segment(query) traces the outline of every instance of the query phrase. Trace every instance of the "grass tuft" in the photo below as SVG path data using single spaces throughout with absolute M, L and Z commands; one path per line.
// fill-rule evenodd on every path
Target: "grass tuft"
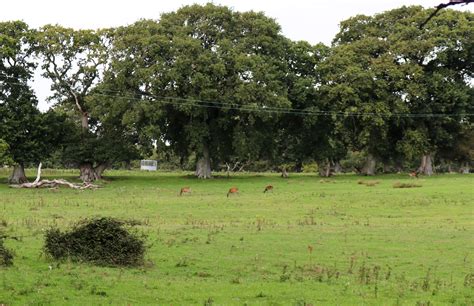
M 415 183 L 408 183 L 396 182 L 395 184 L 394 182 L 393 188 L 413 188 L 422 187 L 422 185 Z
M 4 240 L 1 236 L 0 239 L 0 266 L 5 266 L 3 267 L 12 266 L 13 264 L 13 253 L 8 249 L 4 246 Z

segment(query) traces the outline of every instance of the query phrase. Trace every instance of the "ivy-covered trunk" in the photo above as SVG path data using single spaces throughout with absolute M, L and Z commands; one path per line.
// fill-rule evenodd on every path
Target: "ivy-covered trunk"
M 426 153 L 428 154 L 423 155 L 421 159 L 421 163 L 419 168 L 418 171 L 419 173 L 430 176 L 433 174 L 433 170 L 432 159 L 431 153 Z
M 24 166 L 23 164 L 19 164 L 14 166 L 13 172 L 9 178 L 8 181 L 9 184 L 22 184 L 28 182 L 27 178 L 25 174 Z
M 211 178 L 211 164 L 209 152 L 209 149 L 207 145 L 204 145 L 203 148 L 202 156 L 198 159 L 196 166 L 196 170 L 195 174 L 198 178 L 203 179 L 207 179 Z
M 366 159 L 365 164 L 361 172 L 364 175 L 370 176 L 375 175 L 375 171 L 376 161 L 375 157 L 371 154 L 369 153 Z

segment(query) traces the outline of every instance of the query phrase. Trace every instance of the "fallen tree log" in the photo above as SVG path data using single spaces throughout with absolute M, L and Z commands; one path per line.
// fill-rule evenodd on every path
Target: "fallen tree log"
M 61 186 L 65 186 L 74 189 L 82 190 L 87 189 L 95 189 L 100 188 L 100 186 L 88 183 L 79 184 L 75 184 L 62 179 L 56 179 L 52 180 L 40 180 L 36 182 L 36 181 L 32 183 L 26 183 L 15 185 L 8 185 L 12 188 L 55 188 Z
M 12 188 L 55 188 L 61 186 L 66 186 L 73 189 L 83 190 L 86 189 L 96 189 L 100 187 L 100 186 L 89 183 L 77 184 L 72 183 L 67 181 L 63 179 L 45 180 L 40 180 L 42 163 L 40 162 L 37 172 L 37 176 L 34 182 L 30 183 L 26 183 L 15 185 L 8 185 Z

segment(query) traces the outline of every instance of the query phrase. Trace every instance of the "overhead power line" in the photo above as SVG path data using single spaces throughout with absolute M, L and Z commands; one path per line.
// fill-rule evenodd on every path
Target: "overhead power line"
M 260 105 L 251 106 L 225 102 L 205 100 L 193 98 L 185 98 L 169 96 L 159 96 L 146 93 L 128 94 L 124 94 L 120 91 L 114 90 L 98 90 L 100 91 L 91 93 L 91 95 L 101 96 L 111 98 L 121 98 L 138 101 L 142 101 L 146 98 L 153 99 L 154 102 L 171 105 L 180 106 L 186 106 L 200 108 L 232 110 L 248 112 L 256 112 L 274 114 L 287 114 L 307 116 L 334 116 L 349 117 L 376 116 L 386 118 L 394 117 L 409 118 L 436 118 L 459 117 L 474 117 L 474 113 L 457 114 L 451 113 L 388 113 L 388 114 L 372 112 L 355 112 L 333 111 L 325 111 L 289 108 Z M 23 83 L 13 82 L 4 82 L 13 85 L 24 85 Z

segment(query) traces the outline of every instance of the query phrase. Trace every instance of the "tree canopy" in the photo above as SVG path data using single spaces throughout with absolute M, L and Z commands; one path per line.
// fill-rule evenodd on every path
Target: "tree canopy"
M 99 179 L 106 168 L 117 162 L 132 160 L 151 155 L 153 151 L 167 152 L 181 160 L 195 162 L 196 177 L 209 178 L 212 170 L 219 170 L 224 165 L 247 165 L 260 160 L 273 169 L 278 168 L 285 172 L 289 165 L 301 170 L 303 163 L 317 162 L 320 175 L 330 175 L 347 156 L 364 157 L 364 163 L 351 166 L 362 174 L 373 175 L 379 164 L 399 170 L 418 163 L 420 172 L 432 174 L 434 158 L 457 163 L 466 172 L 472 160 L 472 143 L 474 36 L 474 18 L 472 13 L 444 9 L 421 28 L 420 24 L 434 11 L 417 6 L 403 7 L 371 16 L 357 15 L 344 21 L 331 46 L 292 41 L 284 36 L 276 21 L 259 12 L 238 12 L 224 6 L 208 4 L 185 6 L 174 12 L 165 13 L 157 20 L 141 20 L 131 25 L 108 29 L 91 30 L 66 28 L 59 25 L 46 25 L 38 29 L 31 29 L 23 22 L 0 22 L 0 163 L 17 163 L 22 169 L 25 164 L 37 162 L 59 147 L 62 161 L 79 167 L 84 181 Z M 46 113 L 39 112 L 35 95 L 28 83 L 36 66 L 52 84 L 54 106 Z

